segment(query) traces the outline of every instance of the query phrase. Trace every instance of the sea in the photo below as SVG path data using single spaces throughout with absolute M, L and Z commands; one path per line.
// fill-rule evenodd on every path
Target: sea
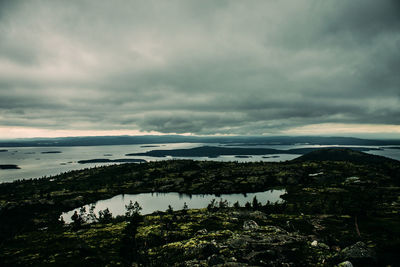
M 119 163 L 92 163 L 82 164 L 77 162 L 81 160 L 99 159 L 142 159 L 148 161 L 153 161 L 173 159 L 183 159 L 245 162 L 254 161 L 275 162 L 291 160 L 301 155 L 287 154 L 278 154 L 270 155 L 266 158 L 259 155 L 250 155 L 246 158 L 238 158 L 234 155 L 230 156 L 221 156 L 216 158 L 200 157 L 160 157 L 138 156 L 126 156 L 126 154 L 133 153 L 141 153 L 158 149 L 166 150 L 173 149 L 185 149 L 203 146 L 226 146 L 222 143 L 167 143 L 163 144 L 118 145 L 97 146 L 45 147 L 22 147 L 0 148 L 0 150 L 7 150 L 0 153 L 0 164 L 5 165 L 9 164 L 18 165 L 19 169 L 0 169 L 0 183 L 11 182 L 15 180 L 47 177 L 70 171 Z M 380 148 L 380 150 L 372 150 L 366 152 L 368 153 L 388 157 L 393 159 L 400 160 L 400 149 L 391 149 L 390 146 L 362 146 L 360 147 Z M 229 145 L 229 147 L 273 148 L 286 150 L 288 149 L 312 147 L 317 148 L 328 147 L 326 146 L 299 144 L 294 145 L 261 145 L 253 146 L 239 145 L 235 146 Z M 348 147 L 358 147 L 360 146 L 345 146 Z

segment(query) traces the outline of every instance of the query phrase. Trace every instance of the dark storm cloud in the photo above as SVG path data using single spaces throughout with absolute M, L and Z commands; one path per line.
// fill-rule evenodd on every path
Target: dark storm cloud
M 247 134 L 278 133 L 291 128 L 320 123 L 375 124 L 400 125 L 400 99 L 400 3 L 394 0 L 320 1 L 297 1 L 148 1 L 144 2 L 124 1 L 0 1 L 0 126 L 27 126 L 41 128 L 99 130 L 128 129 L 168 133 L 225 134 Z

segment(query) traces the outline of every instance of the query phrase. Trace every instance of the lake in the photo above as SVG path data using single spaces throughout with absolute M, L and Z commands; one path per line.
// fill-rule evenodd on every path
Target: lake
M 147 144 L 134 145 L 85 146 L 61 147 L 23 147 L 1 148 L 7 150 L 0 153 L 0 164 L 17 164 L 21 169 L 0 169 L 0 183 L 5 182 L 10 182 L 14 180 L 36 178 L 47 176 L 56 175 L 63 172 L 106 165 L 114 164 L 116 163 L 97 163 L 81 164 L 77 162 L 80 160 L 86 160 L 103 158 L 106 159 L 124 159 L 133 158 L 142 159 L 149 161 L 172 159 L 172 157 L 153 157 L 145 156 L 129 157 L 124 155 L 130 153 L 140 153 L 158 149 L 185 149 L 208 145 L 209 146 L 224 146 L 223 144 L 215 143 L 169 143 L 165 144 L 156 144 L 146 145 Z M 299 156 L 292 154 L 271 154 L 266 157 L 260 156 L 251 156 L 247 158 L 240 158 L 233 156 L 221 156 L 216 158 L 198 157 L 186 157 L 183 159 L 226 161 L 236 161 L 240 162 L 257 161 L 273 162 L 291 160 Z M 400 149 L 384 149 L 380 150 L 370 151 L 368 153 L 385 156 L 395 159 L 400 160 Z M 321 148 L 327 146 L 309 145 L 258 145 L 259 148 L 289 149 L 310 147 Z M 254 148 L 255 146 L 238 145 L 234 147 L 250 147 Z M 361 146 L 363 147 L 380 148 L 377 146 Z M 183 157 L 173 157 L 177 159 Z
M 209 194 L 192 194 L 192 195 L 176 193 L 150 193 L 132 194 L 118 195 L 106 200 L 101 200 L 94 203 L 96 207 L 94 210 L 96 215 L 101 210 L 108 208 L 114 217 L 118 215 L 125 215 L 125 205 L 128 205 L 130 201 L 134 202 L 137 201 L 143 209 L 141 210 L 141 214 L 150 214 L 156 211 L 166 211 L 169 204 L 175 210 L 181 210 L 186 202 L 189 209 L 205 208 L 213 199 L 220 200 L 227 200 L 230 204 L 231 207 L 237 200 L 242 207 L 248 202 L 252 201 L 254 197 L 257 197 L 258 201 L 265 205 L 269 201 L 272 203 L 280 203 L 284 201 L 279 197 L 287 192 L 285 189 L 275 189 L 262 192 L 242 194 L 223 194 L 219 195 Z M 69 223 L 72 221 L 71 217 L 76 210 L 79 214 L 79 208 L 63 213 L 62 216 L 65 222 Z M 89 210 L 90 205 L 85 205 L 86 211 Z

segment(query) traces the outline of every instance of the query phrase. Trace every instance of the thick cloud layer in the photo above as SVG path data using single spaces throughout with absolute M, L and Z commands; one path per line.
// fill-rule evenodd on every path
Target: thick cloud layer
M 344 1 L 290 0 L 274 1 L 53 1 L 0 1 L 0 125 L 4 127 L 29 127 L 59 130 L 122 130 L 153 131 L 165 133 L 224 134 L 278 134 L 315 124 L 382 125 L 400 126 L 400 2 L 396 0 L 360 0 Z

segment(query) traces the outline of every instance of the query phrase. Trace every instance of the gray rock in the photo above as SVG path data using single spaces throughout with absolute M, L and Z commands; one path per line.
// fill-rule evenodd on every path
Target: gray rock
M 339 255 L 341 259 L 350 261 L 356 263 L 356 264 L 369 263 L 376 261 L 376 257 L 375 252 L 371 249 L 364 243 L 360 241 L 342 250 Z
M 228 260 L 230 260 L 230 262 L 237 262 L 237 259 L 234 257 L 232 257 Z
M 243 248 L 247 247 L 252 240 L 249 236 L 246 236 L 244 235 L 239 237 L 233 238 L 227 241 L 228 246 L 233 249 Z
M 202 230 L 198 230 L 197 233 L 199 235 L 204 235 L 208 233 L 209 232 L 205 229 L 200 229 Z
M 249 215 L 251 218 L 256 219 L 267 219 L 267 218 L 266 214 L 260 211 L 253 211 L 255 212 L 251 212 Z
M 185 256 L 197 258 L 195 259 L 207 259 L 210 255 L 215 254 L 219 252 L 219 250 L 214 242 L 210 241 L 212 242 L 210 242 L 199 244 L 195 247 L 186 251 L 185 252 Z
M 247 220 L 249 221 L 245 221 L 243 225 L 243 229 L 246 230 L 256 230 L 260 227 L 258 225 L 255 221 L 251 220 Z
M 191 267 L 198 267 L 202 266 L 199 260 L 193 259 L 195 260 L 191 260 L 185 261 L 186 262 L 182 265 L 180 266 Z
M 339 262 L 338 267 L 353 267 L 353 264 L 351 262 L 347 261 L 341 263 L 340 264 Z

